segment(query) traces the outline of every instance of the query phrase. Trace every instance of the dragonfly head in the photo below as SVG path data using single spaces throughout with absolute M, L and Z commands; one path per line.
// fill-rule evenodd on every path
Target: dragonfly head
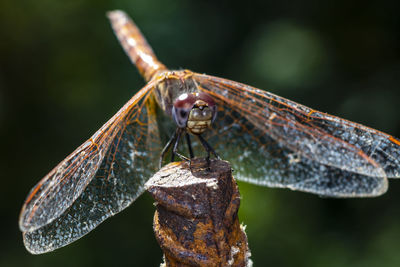
M 174 103 L 172 111 L 172 115 L 178 127 L 182 128 L 186 128 L 190 133 L 195 134 L 200 134 L 207 130 L 206 129 L 210 127 L 212 122 L 216 119 L 217 109 L 214 100 L 207 94 L 203 92 L 198 93 L 185 93 L 179 96 Z

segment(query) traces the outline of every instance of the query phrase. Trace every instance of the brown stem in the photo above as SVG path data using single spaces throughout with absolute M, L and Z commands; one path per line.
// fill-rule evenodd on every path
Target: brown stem
M 219 160 L 212 160 L 209 169 L 204 159 L 193 159 L 190 168 L 187 163 L 172 163 L 164 167 L 147 182 L 146 187 L 157 203 L 154 219 L 154 231 L 158 242 L 164 253 L 165 266 L 247 266 L 249 262 L 249 252 L 246 235 L 240 225 L 237 214 L 240 203 L 240 195 L 235 181 L 232 176 L 231 168 L 228 162 Z

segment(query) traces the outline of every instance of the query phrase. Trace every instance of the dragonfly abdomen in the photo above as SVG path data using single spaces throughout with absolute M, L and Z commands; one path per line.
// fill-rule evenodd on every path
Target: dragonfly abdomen
M 128 16 L 125 12 L 117 10 L 106 13 L 111 22 L 114 31 L 125 51 L 128 55 L 132 62 L 136 66 L 140 73 L 145 79 L 147 82 L 151 80 L 155 74 L 163 70 L 167 70 L 166 66 L 159 61 L 148 43 L 138 28 Z

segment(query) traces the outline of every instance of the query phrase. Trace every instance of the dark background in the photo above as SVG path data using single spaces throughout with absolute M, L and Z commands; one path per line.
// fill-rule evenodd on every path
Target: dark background
M 105 16 L 106 10 L 122 9 L 132 16 L 148 39 L 161 61 L 171 68 L 185 68 L 231 79 L 259 87 L 320 110 L 362 123 L 400 137 L 400 1 L 227 1 L 147 0 L 116 1 L 96 0 L 79 1 L 27 0 L 23 1 L 1 0 L 0 5 L 0 210 L 0 266 L 159 266 L 161 254 L 152 232 L 153 204 L 148 194 L 143 195 L 129 208 L 105 222 L 87 236 L 68 246 L 49 254 L 32 256 L 24 248 L 17 223 L 20 208 L 30 188 L 52 168 L 106 122 L 144 83 L 120 47 Z M 308 194 L 279 189 L 271 189 L 240 183 L 242 198 L 240 218 L 246 225 L 254 266 L 400 266 L 400 181 L 391 181 L 389 191 L 377 199 L 326 199 Z

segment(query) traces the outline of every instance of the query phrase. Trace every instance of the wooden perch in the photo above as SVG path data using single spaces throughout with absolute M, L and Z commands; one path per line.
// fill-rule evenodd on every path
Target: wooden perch
M 231 168 L 228 162 L 219 160 L 212 160 L 209 169 L 204 159 L 193 159 L 190 169 L 188 162 L 175 162 L 165 166 L 150 179 L 146 184 L 147 189 L 156 201 L 156 210 L 154 218 L 154 230 L 156 238 L 164 253 L 165 266 L 248 266 L 250 253 L 248 247 L 246 235 L 239 223 L 237 214 L 240 203 L 240 197 L 236 182 L 232 176 Z

